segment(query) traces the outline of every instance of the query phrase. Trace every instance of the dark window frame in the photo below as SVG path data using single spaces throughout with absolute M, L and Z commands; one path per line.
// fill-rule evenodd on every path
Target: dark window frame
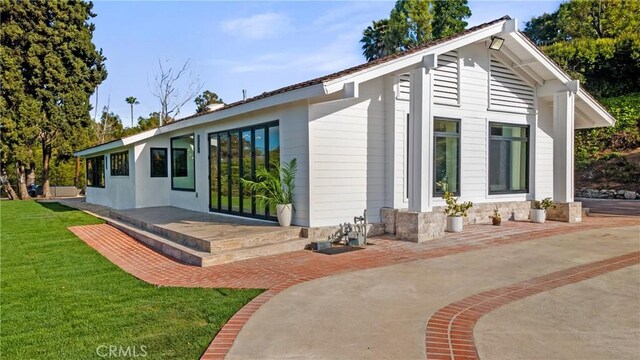
M 155 178 L 163 178 L 168 177 L 168 148 L 151 147 L 149 152 L 150 156 L 150 177 Z M 154 156 L 153 158 L 154 151 L 158 151 L 163 153 L 164 159 L 164 168 L 162 172 L 161 173 L 163 174 L 155 174 L 154 176 Z
M 170 161 L 171 167 L 171 190 L 177 191 L 196 192 L 196 184 L 197 180 L 196 175 L 196 165 L 195 156 L 196 152 L 195 145 L 195 133 L 190 133 L 192 134 L 187 134 L 170 138 L 170 143 L 171 157 Z M 192 138 L 194 146 L 193 153 L 194 151 L 193 166 L 193 175 L 194 181 L 193 188 L 179 188 L 174 185 L 174 178 L 179 176 L 174 176 L 174 150 L 183 149 L 179 148 L 174 149 L 173 144 L 174 140 L 182 139 L 185 138 Z M 188 176 L 188 162 L 187 164 L 187 178 Z M 189 161 L 189 159 L 186 160 Z
M 209 192 L 213 187 L 213 181 L 217 182 L 216 186 L 218 199 L 217 204 L 217 208 L 212 208 L 211 194 L 209 194 L 209 211 L 219 213 L 231 214 L 245 217 L 275 221 L 277 219 L 275 214 L 270 214 L 268 207 L 263 215 L 258 213 L 255 199 L 252 201 L 251 214 L 244 212 L 243 188 L 240 184 L 239 195 L 239 211 L 233 211 L 231 201 L 228 201 L 227 209 L 222 209 L 222 193 L 219 187 L 221 176 L 228 176 L 228 180 L 229 188 L 226 195 L 230 197 L 231 191 L 231 173 L 224 175 L 221 172 L 221 158 L 220 153 L 221 143 L 219 135 L 225 133 L 229 135 L 227 155 L 231 157 L 231 138 L 230 134 L 237 131 L 239 133 L 238 154 L 241 163 L 244 156 L 242 142 L 242 132 L 251 131 L 251 162 L 252 172 L 251 177 L 255 179 L 256 161 L 255 147 L 256 149 L 255 131 L 259 129 L 264 129 L 264 159 L 267 169 L 270 165 L 269 150 L 269 128 L 276 126 L 280 127 L 280 120 L 269 121 L 269 122 L 235 128 L 232 128 L 208 133 L 207 139 L 210 146 L 210 138 L 217 138 L 217 148 L 219 153 L 217 157 L 217 166 L 218 172 L 216 179 L 212 179 L 211 166 L 207 166 L 209 174 Z M 211 161 L 211 147 L 207 145 L 208 149 L 209 165 Z M 242 166 L 239 173 L 244 175 L 244 170 Z M 280 139 L 280 129 L 278 134 Z
M 457 172 L 456 170 L 458 188 L 456 192 L 452 192 L 454 196 L 460 196 L 461 190 L 461 142 L 462 144 L 461 137 L 462 123 L 460 119 L 441 117 L 433 117 L 433 126 L 436 120 L 448 121 L 457 123 L 457 128 L 458 132 L 456 134 L 452 133 L 442 132 L 433 131 L 433 160 L 432 158 L 433 166 L 433 176 L 432 183 L 433 181 L 432 197 L 442 197 L 445 192 L 437 190 L 436 179 L 435 180 L 436 173 L 436 138 L 441 137 L 458 138 L 457 149 Z
M 101 188 L 105 188 L 106 182 L 106 166 L 105 155 L 99 155 L 101 156 L 90 157 L 85 160 L 86 187 Z M 89 160 L 93 160 L 94 165 L 92 169 L 91 176 L 91 186 L 89 183 L 89 171 L 88 166 Z M 100 166 L 96 166 L 97 163 L 101 163 Z M 100 177 L 100 171 L 102 171 L 102 177 Z M 101 180 L 105 180 L 103 181 L 101 185 Z M 100 161 L 96 160 L 100 159 Z
M 109 158 L 110 162 L 109 166 L 110 170 L 110 176 L 115 177 L 124 177 L 129 176 L 130 172 L 129 159 L 129 150 L 128 150 L 118 152 L 109 154 Z M 124 166 L 124 168 L 117 168 L 117 166 Z M 123 160 L 118 158 L 123 157 Z
M 516 194 L 528 194 L 530 187 L 530 125 L 526 125 L 500 122 L 489 122 L 488 133 L 487 156 L 487 168 L 488 172 L 487 183 L 488 194 L 491 195 Z M 491 177 L 492 175 L 490 171 L 491 167 L 491 140 L 516 141 L 524 141 L 526 145 L 525 168 L 525 190 L 507 190 L 491 191 Z M 490 133 L 493 126 L 503 126 L 524 128 L 526 131 L 526 137 L 509 137 L 493 135 Z M 510 168 L 511 164 L 509 162 L 507 174 L 511 173 Z M 511 181 L 507 181 L 508 185 Z

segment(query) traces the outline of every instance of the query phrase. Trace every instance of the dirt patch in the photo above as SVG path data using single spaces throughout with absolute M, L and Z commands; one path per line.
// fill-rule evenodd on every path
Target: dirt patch
M 640 147 L 631 151 L 624 153 L 613 153 L 607 154 L 585 166 L 577 169 L 576 174 L 577 183 L 575 188 L 627 190 L 640 192 Z

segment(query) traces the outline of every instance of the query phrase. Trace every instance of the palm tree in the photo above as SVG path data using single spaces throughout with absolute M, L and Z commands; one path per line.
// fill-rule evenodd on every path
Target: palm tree
M 131 127 L 133 127 L 133 109 L 134 105 L 140 104 L 139 103 L 135 97 L 131 96 L 129 98 L 128 96 L 125 100 L 129 105 L 130 103 L 131 111 Z
M 388 19 L 382 19 L 377 21 L 373 21 L 371 26 L 368 26 L 363 32 L 363 36 L 360 41 L 362 44 L 363 54 L 368 62 L 381 58 L 391 53 L 385 44 L 385 39 L 388 29 Z

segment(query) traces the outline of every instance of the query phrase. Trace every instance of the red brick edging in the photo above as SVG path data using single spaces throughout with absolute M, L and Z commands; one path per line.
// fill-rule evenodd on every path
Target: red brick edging
M 563 286 L 575 283 L 601 275 L 609 272 L 640 263 L 640 251 L 559 271 L 508 286 L 476 294 L 448 305 L 435 312 L 427 321 L 426 340 L 426 358 L 438 360 L 466 360 L 479 359 L 473 336 L 473 329 L 477 321 L 484 315 L 499 307 L 518 300 Z

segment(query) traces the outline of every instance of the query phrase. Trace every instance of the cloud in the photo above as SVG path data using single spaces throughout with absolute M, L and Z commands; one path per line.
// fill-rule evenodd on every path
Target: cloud
M 263 13 L 244 18 L 237 18 L 224 21 L 221 26 L 223 31 L 252 40 L 270 38 L 277 36 L 288 31 L 291 27 L 291 22 L 287 15 L 275 13 Z
M 311 50 L 287 51 L 276 53 L 269 53 L 258 56 L 252 59 L 251 63 L 236 63 L 236 65 L 231 67 L 231 71 L 235 73 L 244 73 L 292 69 L 302 69 L 320 74 L 324 74 L 340 70 L 364 62 L 360 54 L 354 52 L 354 45 L 359 39 L 360 34 L 356 33 L 339 35 L 334 41 Z

